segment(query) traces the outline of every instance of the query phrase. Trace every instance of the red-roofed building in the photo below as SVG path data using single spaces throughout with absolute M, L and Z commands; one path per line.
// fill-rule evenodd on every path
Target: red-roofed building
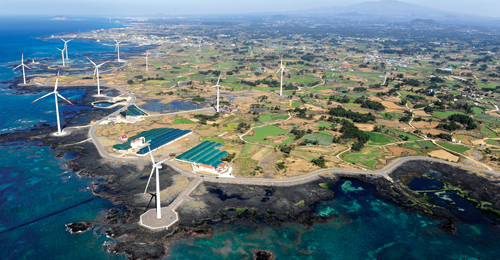
M 220 163 L 217 167 L 217 171 L 220 171 L 218 172 L 225 170 L 228 166 L 228 165 L 224 163 Z
M 122 141 L 126 141 L 128 138 L 129 137 L 125 134 L 121 136 L 120 139 Z

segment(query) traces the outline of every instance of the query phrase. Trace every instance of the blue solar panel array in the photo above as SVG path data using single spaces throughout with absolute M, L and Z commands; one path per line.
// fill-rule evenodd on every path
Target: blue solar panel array
M 204 142 L 176 157 L 177 159 L 185 161 L 194 163 L 210 165 L 216 168 L 220 163 L 224 163 L 220 160 L 228 154 L 228 152 L 214 149 L 222 146 L 222 144 L 214 142 L 208 141 L 204 141 Z
M 150 149 L 153 150 L 166 144 L 172 141 L 189 133 L 193 131 L 189 130 L 171 129 L 172 130 L 162 135 L 158 136 L 154 138 L 149 142 L 150 144 Z M 141 155 L 145 154 L 146 154 L 150 151 L 149 150 L 147 146 L 142 148 L 136 153 Z

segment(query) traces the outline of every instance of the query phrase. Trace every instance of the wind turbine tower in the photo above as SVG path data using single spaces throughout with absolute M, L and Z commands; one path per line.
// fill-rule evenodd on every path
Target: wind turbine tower
M 66 60 L 69 59 L 68 56 L 68 52 L 67 43 L 73 40 L 74 39 L 72 39 L 65 41 L 64 39 L 60 38 L 64 43 L 64 47 L 66 54 Z
M 219 90 L 220 86 L 219 84 L 222 72 L 219 76 L 219 78 L 216 85 L 211 87 L 210 89 L 216 87 L 217 89 L 217 100 L 216 111 L 219 112 L 220 112 L 219 101 L 220 92 Z
M 47 94 L 39 98 L 32 102 L 33 103 L 52 94 L 54 94 L 55 102 L 56 109 L 57 123 L 58 130 L 57 135 L 62 135 L 62 133 L 60 123 L 59 111 L 58 106 L 58 97 L 62 98 L 64 100 L 70 104 L 73 105 L 71 102 L 58 93 L 57 88 L 58 88 L 59 70 L 56 79 L 54 91 Z
M 65 49 L 63 48 L 62 50 L 58 48 L 55 48 L 61 51 L 62 56 L 63 66 L 65 66 L 65 59 L 64 55 Z
M 148 70 L 148 58 L 149 52 L 146 52 L 146 73 Z
M 149 144 L 148 145 L 149 152 L 151 157 L 152 165 L 153 166 L 143 195 L 144 198 L 146 193 L 153 174 L 156 168 L 156 217 L 157 219 L 161 219 L 161 207 L 160 190 L 159 171 L 162 167 L 161 163 L 169 159 L 167 159 L 162 161 L 158 163 L 155 163 Z
M 279 96 L 282 96 L 283 79 L 283 74 L 285 70 L 285 67 L 283 67 L 283 57 L 281 57 L 281 65 L 279 69 L 276 73 L 276 74 L 281 71 L 281 77 L 280 92 Z
M 100 91 L 99 74 L 99 67 L 103 65 L 109 61 L 107 61 L 105 62 L 98 65 L 97 65 L 91 60 L 87 57 L 88 60 L 95 66 L 94 75 L 95 76 L 97 77 L 98 96 L 102 95 L 101 94 Z
M 117 51 L 118 55 L 118 61 L 122 61 L 120 59 L 120 54 L 119 43 L 120 45 L 121 41 L 116 41 L 118 40 L 114 39 L 116 43 L 115 51 Z
M 26 84 L 25 69 L 24 69 L 25 67 L 29 69 L 31 69 L 31 68 L 25 65 L 24 62 L 23 53 L 22 56 L 21 64 L 14 68 L 13 70 L 18 69 L 16 68 L 22 67 L 23 76 L 24 84 Z

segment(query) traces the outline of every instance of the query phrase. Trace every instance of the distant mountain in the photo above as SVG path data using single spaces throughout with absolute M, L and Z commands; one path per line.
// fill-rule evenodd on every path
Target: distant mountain
M 479 24 L 484 25 L 493 20 L 493 18 L 471 15 L 455 13 L 437 9 L 399 1 L 395 0 L 383 0 L 381 1 L 372 1 L 340 7 L 320 8 L 312 9 L 300 12 L 300 13 L 309 15 L 318 14 L 331 15 L 358 21 L 397 22 L 395 23 L 405 22 L 409 22 L 420 19 L 423 20 L 433 20 L 433 22 L 459 24 Z

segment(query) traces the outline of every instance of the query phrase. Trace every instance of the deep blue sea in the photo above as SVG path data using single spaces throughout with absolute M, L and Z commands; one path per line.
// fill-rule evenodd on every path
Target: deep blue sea
M 457 203 L 452 210 L 458 210 L 468 217 L 457 223 L 458 230 L 457 235 L 452 235 L 439 228 L 442 221 L 423 215 L 406 211 L 374 194 L 372 185 L 353 180 L 343 180 L 330 188 L 336 193 L 336 198 L 314 205 L 314 213 L 323 216 L 341 215 L 323 224 L 316 224 L 309 229 L 302 225 L 290 223 L 275 227 L 258 224 L 224 223 L 216 224 L 214 238 L 189 238 L 181 240 L 168 248 L 168 259 L 246 259 L 252 249 L 269 249 L 277 253 L 277 259 L 489 259 L 500 259 L 499 231 L 493 229 L 483 213 L 476 209 L 471 204 L 452 194 L 430 194 L 441 207 L 449 207 L 450 199 Z M 56 152 L 36 142 L 20 141 L 0 143 L 0 259 L 123 259 L 124 257 L 106 253 L 102 244 L 109 240 L 102 232 L 107 226 L 101 222 L 108 209 L 116 206 L 107 200 L 96 197 L 89 191 L 88 186 L 94 180 L 81 178 L 76 174 L 65 170 L 62 164 L 78 155 L 69 152 L 64 158 L 56 159 Z M 6 81 L 20 74 L 9 67 L 19 62 L 21 51 L 27 57 L 41 60 L 57 58 L 61 55 L 54 49 L 63 45 L 58 39 L 44 40 L 40 37 L 67 32 L 80 32 L 121 25 L 107 23 L 106 19 L 88 19 L 77 21 L 48 21 L 46 17 L 25 18 L 3 17 L 0 21 L 0 81 Z M 32 105 L 31 101 L 45 93 L 14 95 L 15 90 L 1 89 L 0 94 L 0 133 L 22 131 L 40 123 L 55 124 L 53 99 L 44 99 Z M 90 53 L 103 59 L 113 55 L 113 49 L 94 42 L 75 40 L 69 44 L 70 58 L 80 59 Z M 76 221 L 91 221 L 97 223 L 91 231 L 73 236 L 66 231 L 64 224 Z M 78 105 L 73 106 L 61 105 L 64 122 L 86 108 Z M 76 101 L 85 94 L 85 90 L 61 90 L 62 95 Z M 420 185 L 417 179 L 414 185 Z

